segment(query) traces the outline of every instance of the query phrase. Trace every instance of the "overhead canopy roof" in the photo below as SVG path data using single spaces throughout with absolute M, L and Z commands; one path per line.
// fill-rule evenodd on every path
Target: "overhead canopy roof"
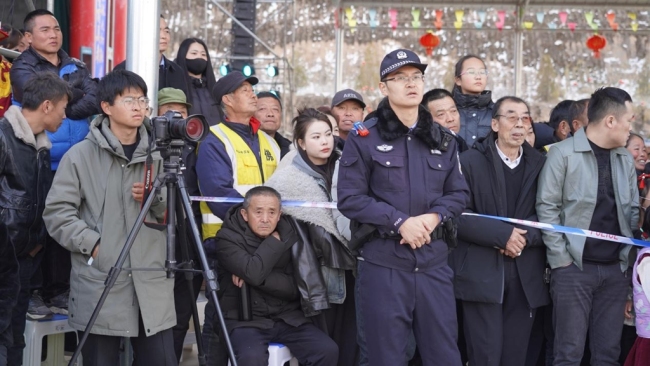
M 588 8 L 593 9 L 597 7 L 603 7 L 609 9 L 642 10 L 647 10 L 650 5 L 650 0 L 463 0 L 451 2 L 450 1 L 424 0 L 409 0 L 396 2 L 395 0 L 333 0 L 336 5 L 343 6 L 352 6 L 350 5 L 380 7 L 384 6 L 397 7 L 451 7 L 455 8 L 474 7 L 514 7 L 518 6 L 530 8 L 530 7 L 539 8 Z

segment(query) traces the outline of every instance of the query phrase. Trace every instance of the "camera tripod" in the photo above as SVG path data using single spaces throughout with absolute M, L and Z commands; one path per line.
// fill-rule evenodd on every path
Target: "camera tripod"
M 215 305 L 215 307 L 232 366 L 237 366 L 234 353 L 217 296 L 218 285 L 215 273 L 209 268 L 207 259 L 200 240 L 199 230 L 195 221 L 189 196 L 183 177 L 180 171 L 180 157 L 184 142 L 180 140 L 172 140 L 169 146 L 159 149 L 163 158 L 163 172 L 156 177 L 151 192 L 146 199 L 115 264 L 110 270 L 104 283 L 105 287 L 94 310 L 68 366 L 74 365 L 107 297 L 122 270 L 134 271 L 151 269 L 122 268 L 143 224 L 148 225 L 145 221 L 146 215 L 164 185 L 167 189 L 167 221 L 166 226 L 167 236 L 166 245 L 167 255 L 164 268 L 158 268 L 152 270 L 161 270 L 167 271 L 167 278 L 175 278 L 175 272 L 185 272 L 191 294 L 194 327 L 197 332 L 201 329 L 196 305 L 192 288 L 192 273 L 202 273 L 206 283 L 206 290 Z M 176 222 L 178 218 L 180 228 L 185 228 L 184 221 L 187 216 L 190 225 L 193 243 L 199 258 L 202 271 L 192 269 L 191 262 L 182 263 L 183 268 L 178 267 L 175 257 Z M 201 337 L 196 336 L 200 365 L 206 365 L 203 343 Z M 186 261 L 189 257 L 189 250 L 184 239 L 186 232 L 181 233 L 181 248 Z M 176 200 L 180 195 L 180 201 Z

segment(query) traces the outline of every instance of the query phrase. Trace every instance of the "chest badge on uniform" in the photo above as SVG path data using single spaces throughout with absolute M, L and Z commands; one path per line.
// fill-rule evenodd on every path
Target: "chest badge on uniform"
M 394 147 L 390 145 L 382 144 L 384 145 L 380 145 L 376 146 L 376 149 L 381 152 L 388 152 L 392 151 Z
M 430 151 L 432 155 L 442 155 L 442 152 L 441 151 L 436 149 L 433 149 Z

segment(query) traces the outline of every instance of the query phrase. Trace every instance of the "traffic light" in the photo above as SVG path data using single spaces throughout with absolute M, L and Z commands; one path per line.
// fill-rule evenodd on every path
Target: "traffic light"
M 279 73 L 279 71 L 277 67 L 273 65 L 269 65 L 267 68 L 267 75 L 272 78 L 277 76 Z
M 245 64 L 242 68 L 242 72 L 244 76 L 249 77 L 255 74 L 255 70 L 253 66 L 249 64 Z
M 230 65 L 228 64 L 222 64 L 219 69 L 221 76 L 225 76 L 231 72 L 232 70 Z

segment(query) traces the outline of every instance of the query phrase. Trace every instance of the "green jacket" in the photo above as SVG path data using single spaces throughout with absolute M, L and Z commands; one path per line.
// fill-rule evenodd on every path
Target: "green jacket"
M 100 116 L 91 121 L 90 131 L 84 140 L 72 147 L 62 159 L 47 198 L 44 214 L 44 221 L 51 236 L 71 253 L 72 268 L 70 285 L 69 322 L 74 329 L 84 330 L 104 288 L 104 282 L 111 267 L 115 264 L 140 211 L 141 204 L 133 199 L 131 191 L 133 183 L 143 181 L 145 174 L 144 166 L 149 138 L 144 124 L 139 128 L 140 142 L 130 162 L 126 159 L 121 145 L 110 129 L 108 117 Z M 147 337 L 176 325 L 173 291 L 174 279 L 167 279 L 164 271 L 122 271 L 101 310 L 91 333 L 103 335 L 133 337 L 138 336 L 138 318 L 141 313 Z M 164 268 L 166 256 L 166 233 L 143 225 L 124 264 L 124 268 Z M 159 222 L 164 217 L 166 202 L 165 189 L 156 200 L 147 216 L 147 222 Z M 153 153 L 155 172 L 162 167 L 162 159 L 158 153 Z M 88 261 L 93 248 L 99 242 L 97 258 L 89 266 Z
M 596 203 L 598 183 L 598 170 L 596 157 L 591 148 L 584 129 L 579 129 L 574 137 L 555 144 L 550 147 L 545 164 L 539 176 L 536 209 L 540 222 L 578 228 L 588 230 L 591 222 Z M 639 211 L 639 197 L 634 164 L 629 152 L 624 147 L 611 150 L 610 154 L 613 183 L 617 208 L 616 216 L 623 236 L 633 237 L 633 230 L 638 229 Z M 582 270 L 582 256 L 586 238 L 582 236 L 554 232 L 543 230 L 542 233 L 544 242 L 547 248 L 547 258 L 551 268 L 555 268 L 565 266 L 574 262 Z M 620 252 L 621 268 L 624 272 L 628 267 L 628 258 L 632 246 L 626 244 Z

